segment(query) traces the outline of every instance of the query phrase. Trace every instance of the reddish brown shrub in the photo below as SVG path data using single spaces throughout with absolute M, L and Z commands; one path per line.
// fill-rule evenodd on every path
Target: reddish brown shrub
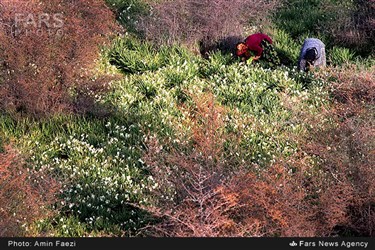
M 6 152 L 0 155 L 0 237 L 13 237 L 26 236 L 30 234 L 27 230 L 31 223 L 39 219 L 46 218 L 53 213 L 49 206 L 56 201 L 55 196 L 58 189 L 57 183 L 52 179 L 42 173 L 32 174 L 25 170 L 24 163 L 14 149 L 6 146 Z
M 232 216 L 237 219 L 237 224 L 242 225 L 257 223 L 261 236 L 311 237 L 317 234 L 317 228 L 314 219 L 316 216 L 317 210 L 314 204 L 314 200 L 309 198 L 311 192 L 308 180 L 305 175 L 308 170 L 303 164 L 293 165 L 295 173 L 291 173 L 285 165 L 280 162 L 256 174 L 249 172 L 243 172 L 238 174 L 228 185 L 227 192 L 238 197 L 237 209 L 233 212 Z M 245 236 L 255 236 L 246 232 Z
M 173 147 L 167 152 L 163 151 L 157 137 L 151 137 L 148 143 L 148 151 L 144 158 L 160 187 L 156 190 L 157 197 L 162 197 L 158 201 L 158 207 L 149 210 L 156 215 L 164 218 L 162 223 L 153 228 L 162 235 L 177 236 L 220 236 L 222 228 L 226 227 L 232 223 L 227 214 L 235 204 L 222 199 L 220 187 L 226 177 L 225 172 L 225 164 L 223 160 L 223 149 L 222 145 L 225 139 L 222 129 L 223 121 L 223 109 L 215 103 L 212 95 L 205 95 L 199 98 L 194 97 L 196 107 L 191 110 L 181 109 L 188 114 L 184 125 L 191 126 L 191 133 L 185 139 L 192 143 L 192 147 L 186 146 L 183 142 L 173 145 L 172 141 L 162 145 Z
M 203 47 L 210 47 L 221 39 L 228 37 L 243 37 L 243 27 L 247 25 L 249 21 L 254 24 L 259 24 L 265 21 L 270 11 L 274 9 L 278 2 L 277 0 L 268 1 L 260 0 L 235 0 L 231 1 L 221 0 L 179 0 L 177 1 L 157 1 L 152 4 L 152 14 L 144 18 L 140 21 L 139 29 L 145 33 L 146 38 L 150 39 L 158 43 L 165 43 L 169 44 L 179 42 L 185 43 L 189 45 L 196 45 L 199 41 Z
M 289 169 L 280 164 L 271 165 L 269 169 L 261 170 L 256 165 L 229 158 L 224 145 L 228 141 L 238 141 L 237 137 L 225 133 L 225 110 L 216 104 L 211 94 L 192 98 L 196 104 L 195 108 L 185 110 L 188 114 L 187 126 L 191 128 L 191 134 L 178 142 L 163 141 L 163 147 L 156 137 L 151 137 L 148 142 L 148 150 L 144 158 L 160 187 L 156 190 L 155 195 L 158 199 L 155 207 L 146 209 L 158 217 L 162 222 L 152 227 L 152 234 L 185 237 L 268 236 L 312 236 L 316 234 L 316 229 L 314 219 L 317 211 L 310 200 L 305 198 L 310 194 L 309 188 L 305 186 L 306 180 L 305 175 L 306 165 L 301 164 L 294 174 L 288 173 Z
M 349 68 L 342 71 L 333 71 L 330 75 L 336 78 L 337 82 L 332 85 L 332 95 L 335 101 L 331 109 L 326 111 L 326 116 L 332 121 L 323 127 L 311 131 L 310 136 L 306 144 L 306 150 L 311 154 L 318 156 L 321 160 L 321 170 L 327 173 L 325 181 L 326 187 L 321 197 L 321 207 L 327 226 L 332 229 L 332 233 L 367 236 L 374 236 L 375 190 L 375 171 L 374 167 L 375 157 L 375 143 L 373 139 L 375 135 L 375 122 L 373 114 L 375 86 L 375 77 L 374 70 L 362 70 L 360 74 L 354 69 Z
M 1 62 L 0 71 L 0 108 L 11 113 L 23 112 L 33 115 L 46 115 L 64 111 L 69 111 L 73 109 L 71 94 L 75 88 L 82 88 L 82 86 L 91 86 L 94 81 L 90 77 L 90 68 L 99 51 L 99 45 L 106 41 L 107 35 L 116 28 L 115 18 L 102 0 L 67 1 L 59 0 L 39 0 L 31 1 L 13 0 L 11 1 L 2 1 L 0 33 L 0 58 Z
M 232 236 L 321 236 L 374 236 L 375 193 L 375 170 L 373 165 L 375 161 L 374 120 L 373 116 L 375 80 L 373 69 L 361 70 L 361 75 L 354 69 L 349 68 L 342 71 L 334 69 L 328 74 L 331 80 L 336 79 L 332 84 L 332 96 L 334 101 L 329 109 L 322 109 L 322 114 L 311 116 L 307 112 L 293 111 L 299 114 L 298 118 L 315 125 L 308 130 L 304 138 L 298 138 L 302 146 L 299 152 L 284 159 L 280 159 L 264 169 L 250 162 L 239 161 L 237 157 L 230 158 L 228 150 L 242 154 L 233 146 L 228 148 L 227 141 L 236 144 L 241 142 L 240 133 L 236 135 L 229 134 L 225 129 L 225 109 L 216 104 L 212 95 L 199 95 L 192 98 L 196 106 L 181 109 L 185 114 L 184 127 L 190 127 L 189 132 L 177 130 L 178 139 L 160 140 L 156 137 L 150 137 L 147 143 L 148 149 L 144 159 L 159 186 L 155 191 L 156 202 L 154 207 L 145 208 L 159 219 L 160 223 L 150 227 L 148 232 L 154 235 L 215 237 Z

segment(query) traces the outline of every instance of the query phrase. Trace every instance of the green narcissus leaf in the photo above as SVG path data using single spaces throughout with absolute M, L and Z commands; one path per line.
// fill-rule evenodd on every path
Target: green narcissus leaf
M 252 64 L 253 60 L 254 60 L 254 56 L 253 56 L 249 58 L 246 62 L 248 65 Z

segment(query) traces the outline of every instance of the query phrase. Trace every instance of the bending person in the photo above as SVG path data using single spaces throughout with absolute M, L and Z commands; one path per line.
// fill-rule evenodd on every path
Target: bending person
M 312 70 L 315 68 L 325 67 L 326 65 L 326 58 L 325 47 L 324 43 L 320 40 L 316 38 L 306 38 L 301 49 L 297 67 L 298 67 L 298 70 L 307 72 Z
M 256 33 L 258 34 L 253 34 L 247 37 L 244 42 L 238 43 L 236 46 L 236 56 L 241 57 L 242 61 L 246 61 L 253 55 L 251 54 L 255 54 L 255 56 L 252 60 L 257 60 L 262 56 L 263 50 L 263 46 L 265 42 L 271 44 L 272 44 L 272 39 L 268 36 L 262 33 Z

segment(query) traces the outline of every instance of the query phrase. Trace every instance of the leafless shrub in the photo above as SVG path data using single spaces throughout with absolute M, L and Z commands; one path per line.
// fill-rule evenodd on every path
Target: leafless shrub
M 337 79 L 336 83 L 333 83 L 332 92 L 335 102 L 330 110 L 326 110 L 326 117 L 330 118 L 331 123 L 319 129 L 312 130 L 306 146 L 308 152 L 322 159 L 322 170 L 329 174 L 325 182 L 330 184 L 324 191 L 321 197 L 321 203 L 327 224 L 331 227 L 333 234 L 337 229 L 339 234 L 347 233 L 351 235 L 374 236 L 375 195 L 375 170 L 373 164 L 375 160 L 375 144 L 373 139 L 375 135 L 375 121 L 373 115 L 375 83 L 375 77 L 373 69 L 367 70 L 361 70 L 361 75 L 355 68 L 348 68 L 343 70 L 333 70 L 330 75 Z
M 193 148 L 186 148 L 174 147 L 168 153 L 163 150 L 157 138 L 150 138 L 148 145 L 148 152 L 144 158 L 160 186 L 158 190 L 158 197 L 162 197 L 158 202 L 158 206 L 151 211 L 165 220 L 161 225 L 153 228 L 165 235 L 174 236 L 219 236 L 223 227 L 231 222 L 227 215 L 234 205 L 222 198 L 220 186 L 225 178 L 225 165 L 222 160 L 223 154 L 222 144 L 224 140 L 222 129 L 223 119 L 223 110 L 214 101 L 213 96 L 209 95 L 198 100 L 197 107 L 186 122 L 192 126 L 192 138 Z
M 0 237 L 14 237 L 27 236 L 31 234 L 30 227 L 31 223 L 38 220 L 52 215 L 53 211 L 49 206 L 53 204 L 56 200 L 55 194 L 57 193 L 58 187 L 58 183 L 41 172 L 37 174 L 33 174 L 27 171 L 21 158 L 15 150 L 8 146 L 5 153 L 0 153 Z
M 189 115 L 185 125 L 191 128 L 191 136 L 176 142 L 160 141 L 155 137 L 150 137 L 147 143 L 148 147 L 147 153 L 143 158 L 148 165 L 153 176 L 159 185 L 155 192 L 154 197 L 158 197 L 155 206 L 144 208 L 159 218 L 160 223 L 148 227 L 148 233 L 155 235 L 185 237 L 214 237 L 265 236 L 312 236 L 316 234 L 316 228 L 313 219 L 317 212 L 306 197 L 310 191 L 305 186 L 305 172 L 308 168 L 307 164 L 301 164 L 295 174 L 290 174 L 282 162 L 276 163 L 264 170 L 253 164 L 229 158 L 225 151 L 224 143 L 228 140 L 236 142 L 241 142 L 237 136 L 226 134 L 224 128 L 225 110 L 215 103 L 212 95 L 194 96 L 195 108 L 187 110 Z
M 72 99 L 70 93 L 75 86 L 89 85 L 95 82 L 90 78 L 93 62 L 98 55 L 99 50 L 98 46 L 107 40 L 107 35 L 116 29 L 115 18 L 103 1 L 91 0 L 83 1 L 41 0 L 31 1 L 15 0 L 2 2 L 3 6 L 0 13 L 1 24 L 0 29 L 0 93 L 2 97 L 0 101 L 0 109 L 13 114 L 25 113 L 34 116 L 43 116 L 72 110 Z
M 200 42 L 200 46 L 204 48 L 208 48 L 216 44 L 219 40 L 228 37 L 243 37 L 243 27 L 250 22 L 254 24 L 259 24 L 265 21 L 270 11 L 274 9 L 279 2 L 275 0 L 266 1 L 262 0 L 236 0 L 232 1 L 222 0 L 178 0 L 176 1 L 159 1 L 151 5 L 152 9 L 151 15 L 142 19 L 139 24 L 139 29 L 142 30 L 147 38 L 158 43 L 165 43 L 169 44 L 176 43 L 184 43 L 193 46 Z

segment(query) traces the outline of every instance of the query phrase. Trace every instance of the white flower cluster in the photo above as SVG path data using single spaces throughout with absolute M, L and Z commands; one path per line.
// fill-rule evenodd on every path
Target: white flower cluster
M 109 130 L 106 137 L 92 137 L 96 135 L 74 134 L 68 137 L 56 137 L 43 153 L 32 151 L 33 171 L 47 171 L 57 176 L 62 186 L 60 193 L 63 198 L 60 204 L 62 210 L 75 214 L 90 224 L 98 219 L 110 220 L 118 216 L 126 203 L 146 204 L 149 200 L 147 194 L 159 185 L 144 173 L 140 150 L 139 131 L 135 125 L 126 126 L 107 123 L 105 127 Z

